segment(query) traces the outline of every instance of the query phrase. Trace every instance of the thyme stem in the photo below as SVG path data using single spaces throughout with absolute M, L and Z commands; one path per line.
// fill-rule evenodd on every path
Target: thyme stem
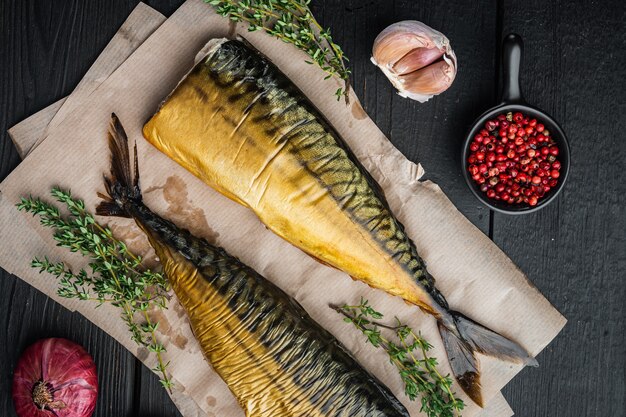
M 307 63 L 315 63 L 328 74 L 326 79 L 336 76 L 343 80 L 344 86 L 335 92 L 338 101 L 343 95 L 348 105 L 349 99 L 350 84 L 349 80 L 350 72 L 346 65 L 347 58 L 339 45 L 334 42 L 328 29 L 324 29 L 314 17 L 309 7 L 310 0 L 203 0 L 215 8 L 217 13 L 236 22 L 247 22 L 249 31 L 263 30 L 269 34 L 295 46 L 306 53 L 312 60 Z
M 152 309 L 166 309 L 168 282 L 163 274 L 143 268 L 141 257 L 132 253 L 123 242 L 115 239 L 110 229 L 97 223 L 93 215 L 86 211 L 84 201 L 73 198 L 70 192 L 54 187 L 51 192 L 52 196 L 68 210 L 69 216 L 63 216 L 56 206 L 33 197 L 23 198 L 16 208 L 38 216 L 42 225 L 53 229 L 57 245 L 78 253 L 90 259 L 91 275 L 83 268 L 76 274 L 63 262 L 52 263 L 46 257 L 42 260 L 34 258 L 30 265 L 42 272 L 46 271 L 59 279 L 58 295 L 65 298 L 96 301 L 100 304 L 107 302 L 121 309 L 121 316 L 131 332 L 131 339 L 155 354 L 157 361 L 155 369 L 160 375 L 160 383 L 171 392 L 172 382 L 162 355 L 166 348 L 158 340 L 156 332 L 159 325 L 151 320 L 148 311 Z
M 426 413 L 428 417 L 453 417 L 459 414 L 464 407 L 463 400 L 456 398 L 451 388 L 452 380 L 449 376 L 442 376 L 437 369 L 437 359 L 428 356 L 428 352 L 432 347 L 419 333 L 415 333 L 411 328 L 397 320 L 397 325 L 393 326 L 375 321 L 383 318 L 383 314 L 371 307 L 366 299 L 361 298 L 360 305 L 330 306 L 344 317 L 344 321 L 353 325 L 367 337 L 367 342 L 378 348 L 382 348 L 388 355 L 391 363 L 396 367 L 405 385 L 405 392 L 412 401 L 421 396 L 421 411 Z M 395 342 L 382 334 L 380 328 L 391 330 L 399 342 Z

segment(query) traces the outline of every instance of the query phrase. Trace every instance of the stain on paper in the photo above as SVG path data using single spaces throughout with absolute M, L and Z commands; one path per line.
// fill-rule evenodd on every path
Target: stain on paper
M 188 341 L 187 337 L 183 336 L 184 335 L 177 333 L 171 340 L 172 343 L 176 346 L 182 350 L 186 347 Z
M 157 257 L 146 236 L 133 222 L 123 220 L 123 223 L 112 223 L 108 224 L 114 237 L 119 240 L 124 242 L 127 246 L 130 252 L 141 257 L 143 260 L 142 264 L 147 268 L 152 269 L 158 269 L 160 266 Z
M 188 229 L 192 234 L 206 238 L 211 243 L 216 243 L 220 234 L 210 228 L 206 220 L 203 209 L 194 206 L 189 198 L 186 183 L 178 176 L 174 175 L 168 177 L 162 186 L 153 186 L 144 191 L 144 195 L 150 193 L 157 191 L 162 191 L 163 198 L 168 206 L 166 211 L 163 216 L 177 225 Z
M 156 330 L 163 334 L 169 335 L 171 328 L 170 324 L 162 310 L 158 309 L 159 308 L 155 308 L 149 312 L 150 319 L 154 322 L 158 322 L 160 327 Z
M 149 354 L 148 350 L 146 348 L 142 347 L 138 350 L 137 354 L 137 358 L 142 362 L 143 362 L 148 358 Z
M 179 318 L 185 316 L 186 313 L 183 306 L 178 302 L 174 302 L 176 303 L 173 303 L 173 309 L 177 314 Z
M 354 117 L 359 120 L 364 120 L 367 116 L 367 114 L 361 105 L 356 99 L 352 103 L 351 108 L 351 112 Z
M 149 312 L 150 319 L 154 322 L 158 322 L 158 326 L 157 331 L 163 335 L 168 339 L 170 343 L 182 350 L 186 347 L 189 339 L 185 336 L 178 330 L 173 329 L 170 323 L 162 310 L 155 308 Z M 175 305 L 179 303 L 174 303 Z

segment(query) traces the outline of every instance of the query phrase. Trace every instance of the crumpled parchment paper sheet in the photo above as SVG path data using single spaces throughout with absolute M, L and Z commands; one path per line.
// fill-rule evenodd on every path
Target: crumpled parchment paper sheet
M 350 280 L 342 273 L 320 265 L 266 230 L 250 212 L 214 192 L 143 141 L 140 131 L 142 125 L 192 64 L 194 55 L 209 38 L 232 34 L 233 28 L 199 0 L 189 0 L 101 84 L 57 121 L 57 125 L 49 128 L 36 149 L 2 184 L 0 221 L 31 228 L 36 232 L 16 246 L 17 234 L 12 233 L 1 243 L 12 247 L 12 259 L 0 259 L 2 266 L 59 300 L 54 294 L 55 281 L 28 268 L 28 261 L 34 254 L 49 254 L 52 258 L 69 259 L 65 252 L 51 246 L 49 232 L 39 227 L 34 220 L 16 215 L 12 204 L 25 194 L 46 196 L 52 184 L 69 187 L 92 208 L 97 200 L 94 192 L 102 190 L 101 175 L 107 168 L 108 155 L 104 138 L 110 112 L 117 112 L 131 137 L 138 141 L 143 185 L 147 203 L 159 213 L 223 246 L 297 298 L 310 313 L 354 352 L 358 360 L 392 389 L 415 416 L 419 407 L 407 401 L 396 373 L 383 354 L 364 344 L 361 336 L 347 327 L 326 305 L 357 301 L 360 296 L 365 296 L 379 309 L 391 316 L 395 315 L 422 331 L 436 346 L 435 354 L 447 369 L 434 322 L 415 308 L 407 306 L 400 300 Z M 565 321 L 497 247 L 461 215 L 434 184 L 418 182 L 421 168 L 406 159 L 394 148 L 362 110 L 353 95 L 351 108 L 330 98 L 337 86 L 331 82 L 322 82 L 320 71 L 303 63 L 301 57 L 288 46 L 261 33 L 248 34 L 244 29 L 241 33 L 271 59 L 301 88 L 329 119 L 385 190 L 391 206 L 414 240 L 451 305 L 473 318 L 517 340 L 533 353 L 538 353 L 558 332 Z M 160 318 L 174 377 L 182 393 L 179 398 L 193 399 L 205 415 L 236 416 L 242 413 L 224 384 L 202 359 L 179 305 L 173 300 L 171 307 Z M 129 340 L 123 323 L 110 319 L 118 313 L 72 301 L 60 300 L 64 305 L 79 311 L 122 343 L 151 367 L 154 361 Z M 482 357 L 484 396 L 501 399 L 490 403 L 503 406 L 499 390 L 520 368 Z M 128 240 L 136 250 L 150 256 L 145 240 L 130 222 L 114 220 L 110 223 L 116 234 Z M 480 411 L 467 400 L 468 408 L 463 415 L 474 415 Z M 85 262 L 79 258 L 70 258 L 76 268 Z

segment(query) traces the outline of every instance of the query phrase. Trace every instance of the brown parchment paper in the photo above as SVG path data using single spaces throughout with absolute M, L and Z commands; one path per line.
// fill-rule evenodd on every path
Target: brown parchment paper
M 8 133 L 20 157 L 24 159 L 34 147 L 35 143 L 42 137 L 49 123 L 62 106 L 67 97 L 64 97 L 41 110 L 8 129 Z
M 81 82 L 68 99 L 66 103 L 75 103 L 75 107 L 79 105 L 114 69 L 114 65 L 120 63 L 164 20 L 163 16 L 147 6 L 140 4 L 131 14 L 111 41 L 109 45 L 90 69 L 85 78 L 93 80 L 89 83 Z M 55 128 L 47 126 L 66 100 L 65 98 L 60 100 L 14 126 L 9 132 L 22 157 L 26 157 L 26 152 L 31 150 L 39 137 L 43 141 L 45 131 L 49 132 Z M 500 393 L 489 402 L 489 404 L 479 415 L 497 417 L 507 417 L 514 414 Z M 194 415 L 203 416 L 207 415 L 191 400 L 183 394 L 178 386 L 174 386 L 173 396 L 183 415 L 188 416 Z M 19 233 L 23 236 L 37 233 L 29 226 L 28 231 L 24 226 Z M 0 205 L 9 213 L 13 207 L 6 201 L 0 201 Z M 49 282 L 45 292 L 54 291 L 53 282 Z M 92 75 L 99 74 L 97 78 Z
M 355 105 L 351 110 L 329 98 L 336 87 L 329 82 L 321 84 L 319 70 L 302 64 L 301 58 L 285 45 L 261 34 L 253 34 L 248 39 L 279 65 L 310 97 L 327 116 L 386 190 L 392 206 L 415 240 L 452 305 L 476 319 L 518 340 L 534 353 L 543 348 L 562 326 L 564 321 L 493 244 L 461 216 L 433 184 L 416 182 L 420 169 L 402 157 Z M 319 265 L 264 229 L 251 213 L 218 195 L 139 139 L 143 183 L 148 204 L 173 220 L 219 243 L 273 280 L 297 298 L 313 316 L 351 348 L 362 363 L 399 394 L 401 390 L 397 377 L 380 352 L 374 352 L 327 309 L 325 304 L 356 301 L 361 294 L 367 297 L 381 310 L 394 313 L 420 329 L 437 345 L 438 337 L 430 319 L 398 300 L 349 280 L 341 273 Z M 210 13 L 210 8 L 198 1 L 189 1 L 169 20 L 81 106 L 81 112 L 66 119 L 48 138 L 2 185 L 3 198 L 12 203 L 23 193 L 45 194 L 52 184 L 68 185 L 93 208 L 95 189 L 101 189 L 100 180 L 108 159 L 103 136 L 110 111 L 116 110 L 131 135 L 139 138 L 142 124 L 192 63 L 193 55 L 209 37 L 227 34 L 228 25 Z M 168 326 L 162 326 L 168 340 L 174 376 L 205 411 L 225 415 L 233 415 L 219 394 L 221 382 L 208 372 L 204 373 L 193 355 L 194 343 L 183 320 L 176 321 L 177 309 L 175 304 L 167 314 Z M 483 359 L 485 396 L 495 393 L 517 370 L 509 365 Z M 109 318 L 100 326 L 142 357 L 134 345 L 122 342 L 127 338 L 126 330 Z M 94 315 L 93 310 L 82 313 L 100 325 L 103 314 Z M 129 223 L 116 222 L 118 231 L 129 235 L 138 233 L 118 225 Z M 8 271 L 17 270 L 15 257 L 6 261 Z M 27 245 L 23 255 L 28 258 L 37 245 Z M 50 277 L 34 277 L 45 283 Z M 46 232 L 36 229 L 47 240 Z M 24 276 L 35 275 L 31 272 L 23 271 Z

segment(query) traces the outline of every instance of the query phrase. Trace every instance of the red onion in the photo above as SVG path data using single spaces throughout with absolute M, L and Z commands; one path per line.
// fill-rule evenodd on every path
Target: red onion
M 91 356 L 80 345 L 65 339 L 57 338 L 41 339 L 27 348 L 20 358 L 14 371 L 13 388 L 12 396 L 18 417 L 90 417 L 94 412 L 98 390 L 98 384 L 95 364 Z

